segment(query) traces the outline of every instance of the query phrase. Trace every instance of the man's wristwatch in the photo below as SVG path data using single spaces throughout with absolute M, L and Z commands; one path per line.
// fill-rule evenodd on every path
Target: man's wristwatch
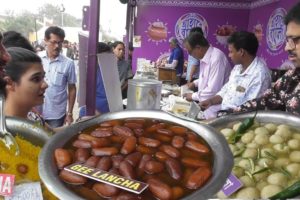
M 73 114 L 70 112 L 67 113 L 68 116 L 72 116 Z

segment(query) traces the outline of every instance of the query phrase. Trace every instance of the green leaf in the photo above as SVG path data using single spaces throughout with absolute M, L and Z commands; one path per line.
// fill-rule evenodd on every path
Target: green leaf
M 266 151 L 265 152 L 266 156 L 272 160 L 276 160 L 278 158 L 276 156 L 271 154 L 270 152 Z

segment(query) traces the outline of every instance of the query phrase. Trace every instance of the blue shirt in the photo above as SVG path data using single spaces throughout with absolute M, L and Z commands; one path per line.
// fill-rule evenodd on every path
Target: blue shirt
M 200 63 L 199 59 L 197 59 L 190 55 L 188 55 L 188 62 L 187 69 L 186 80 L 189 81 L 191 80 L 189 80 L 192 67 L 193 66 L 197 66 L 196 72 L 194 74 L 192 78 L 198 79 L 199 77 L 199 67 Z
M 96 90 L 96 109 L 102 113 L 106 113 L 109 112 L 109 108 L 105 90 L 101 73 L 100 69 L 98 67 L 97 71 L 97 75 Z
M 169 58 L 168 63 L 170 64 L 174 61 L 172 60 L 177 60 L 178 62 L 177 66 L 175 67 L 176 71 L 177 76 L 178 75 L 181 75 L 183 73 L 184 57 L 183 51 L 180 46 L 175 47 L 177 48 L 172 49 L 171 54 Z
M 96 109 L 101 113 L 105 113 L 109 112 L 109 108 L 105 90 L 102 77 L 101 72 L 99 68 L 97 68 L 96 81 Z M 81 106 L 79 113 L 79 117 L 87 116 L 86 115 L 86 106 L 82 107 Z
M 68 84 L 76 84 L 75 64 L 73 60 L 64 56 L 61 54 L 53 60 L 48 57 L 46 51 L 42 51 L 39 55 L 41 57 L 45 74 L 45 80 L 48 85 L 48 87 L 45 92 L 45 97 L 43 107 L 43 117 L 46 119 L 59 119 L 65 115 L 66 113 L 68 98 L 68 91 L 67 93 Z

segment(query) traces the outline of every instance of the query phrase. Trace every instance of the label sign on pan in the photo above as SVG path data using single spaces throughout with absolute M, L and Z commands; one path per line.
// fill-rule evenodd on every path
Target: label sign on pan
M 148 184 L 135 180 L 131 179 L 105 171 L 84 165 L 84 164 L 75 163 L 73 164 L 68 166 L 64 168 L 66 170 L 73 173 L 92 179 L 101 182 L 120 188 L 128 191 L 131 192 L 138 194 L 142 193 L 148 186 Z

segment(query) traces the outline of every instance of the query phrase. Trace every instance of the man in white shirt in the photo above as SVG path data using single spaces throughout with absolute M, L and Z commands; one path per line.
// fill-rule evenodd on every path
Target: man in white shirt
M 224 110 L 235 108 L 248 101 L 249 100 L 259 97 L 263 94 L 265 90 L 269 88 L 271 84 L 271 78 L 270 73 L 265 63 L 259 58 L 256 55 L 258 47 L 258 43 L 257 39 L 253 33 L 243 31 L 232 33 L 228 41 L 229 56 L 235 65 L 230 75 L 229 80 L 216 95 L 210 98 L 199 103 L 202 108 L 206 109 L 213 105 L 221 104 L 221 109 Z
M 188 55 L 188 62 L 187 66 L 186 79 L 187 83 L 190 83 L 199 78 L 199 73 L 200 63 L 199 59 L 192 57 L 194 56 Z M 197 32 L 202 34 L 203 36 L 203 32 L 201 27 L 195 27 L 191 29 L 190 32 L 191 33 Z
M 45 72 L 45 79 L 48 85 L 48 87 L 45 93 L 45 98 L 43 106 L 43 110 L 42 114 L 48 124 L 53 128 L 62 126 L 65 121 L 68 125 L 73 122 L 73 107 L 75 102 L 76 94 L 76 78 L 74 61 L 72 59 L 68 58 L 61 54 L 62 44 L 64 40 L 65 34 L 64 30 L 59 27 L 55 26 L 50 26 L 45 32 L 45 37 L 46 51 L 40 52 L 39 55 L 42 59 L 43 65 Z

